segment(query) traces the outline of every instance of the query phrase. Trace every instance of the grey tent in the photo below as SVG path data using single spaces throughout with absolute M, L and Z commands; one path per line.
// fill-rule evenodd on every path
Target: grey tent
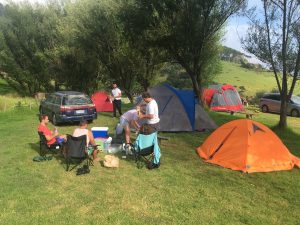
M 170 131 L 174 132 L 181 131 L 201 131 L 205 129 L 216 129 L 217 127 L 213 120 L 209 116 L 205 111 L 199 104 L 194 92 L 185 90 L 178 90 L 168 85 L 165 85 L 151 88 L 149 91 L 153 98 L 157 101 L 159 110 L 160 124 L 160 131 Z

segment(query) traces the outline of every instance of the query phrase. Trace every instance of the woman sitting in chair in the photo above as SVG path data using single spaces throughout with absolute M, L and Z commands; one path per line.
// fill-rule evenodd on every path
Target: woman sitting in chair
M 49 119 L 47 115 L 41 115 L 40 118 L 40 123 L 38 127 L 38 132 L 42 132 L 45 137 L 47 141 L 48 146 L 55 144 L 61 144 L 61 143 L 66 141 L 66 135 L 59 135 L 58 130 L 55 128 L 53 132 L 47 127 L 48 122 L 49 124 Z
M 93 146 L 97 145 L 95 143 L 94 137 L 91 131 L 89 130 L 88 129 L 88 122 L 86 120 L 82 120 L 81 122 L 80 120 L 79 128 L 77 128 L 74 130 L 73 135 L 74 137 L 78 137 L 84 135 L 86 135 L 87 139 L 86 144 L 87 142 L 87 146 Z M 93 160 L 96 161 L 100 161 L 100 158 L 97 157 L 98 150 L 95 149 L 95 148 L 91 148 L 93 149 L 87 153 L 89 154 L 93 154 Z

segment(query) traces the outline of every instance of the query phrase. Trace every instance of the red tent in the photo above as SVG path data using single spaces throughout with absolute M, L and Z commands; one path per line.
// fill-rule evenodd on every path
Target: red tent
M 239 94 L 236 90 L 232 85 L 227 84 L 225 85 L 212 85 L 205 89 L 203 93 L 203 97 L 204 103 L 208 105 L 211 110 L 218 111 L 239 111 L 244 110 L 244 108 Z
M 95 104 L 96 110 L 98 112 L 112 112 L 113 110 L 113 105 L 109 98 L 109 97 L 106 92 L 95 92 L 92 96 L 91 98 L 94 104 Z

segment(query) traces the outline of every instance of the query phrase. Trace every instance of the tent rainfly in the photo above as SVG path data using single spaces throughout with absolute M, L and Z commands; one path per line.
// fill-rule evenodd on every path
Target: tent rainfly
M 198 104 L 198 100 L 194 92 L 189 90 L 178 90 L 170 86 L 165 84 L 165 85 L 152 88 L 148 91 L 151 95 L 157 102 L 159 110 L 160 124 L 159 131 L 169 131 L 173 132 L 182 131 L 201 131 L 207 129 L 216 129 L 217 127 L 213 120 L 209 116 L 202 107 Z
M 232 85 L 227 84 L 225 85 L 210 85 L 208 88 L 204 90 L 203 95 L 203 100 L 206 105 L 208 105 L 211 110 L 216 111 L 240 111 L 244 110 L 244 108 L 239 94 L 236 90 Z
M 95 92 L 92 96 L 91 98 L 94 104 L 95 104 L 96 110 L 98 112 L 112 112 L 113 110 L 113 105 L 109 98 L 109 97 L 106 92 Z
M 260 172 L 266 172 L 284 170 L 291 170 L 295 165 L 300 168 L 300 159 L 297 157 L 291 154 L 287 148 L 271 129 L 260 123 L 251 120 L 243 119 L 239 119 L 226 123 L 214 131 L 197 150 L 199 156 L 203 158 L 206 162 L 216 164 L 226 168 L 229 168 L 233 170 L 240 170 L 247 173 Z

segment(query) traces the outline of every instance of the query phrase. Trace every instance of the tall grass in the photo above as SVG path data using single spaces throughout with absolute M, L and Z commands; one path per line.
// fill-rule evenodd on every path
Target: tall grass
M 32 98 L 26 97 L 24 98 L 20 97 L 2 96 L 0 94 L 0 112 L 10 111 L 17 107 L 25 107 L 32 108 L 33 106 L 37 106 L 38 102 L 37 102 Z

